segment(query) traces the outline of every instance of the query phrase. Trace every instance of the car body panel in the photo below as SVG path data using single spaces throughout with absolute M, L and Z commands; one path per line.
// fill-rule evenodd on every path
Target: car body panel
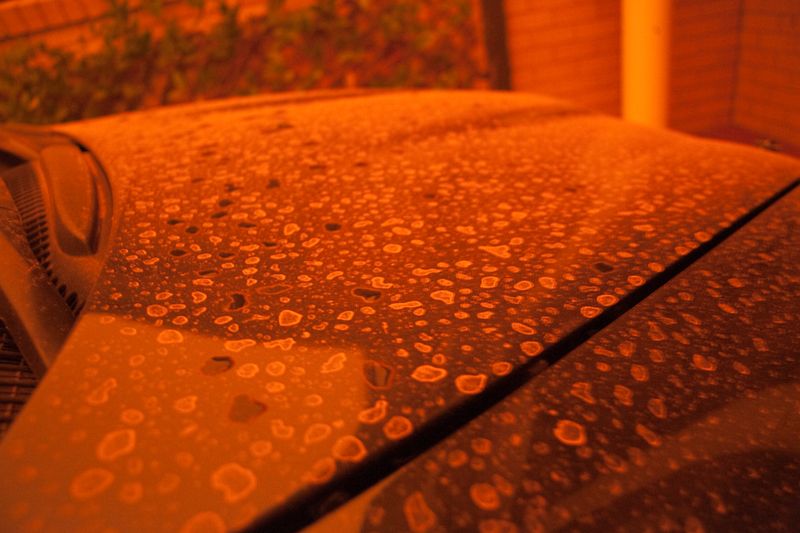
M 487 93 L 420 92 L 266 105 L 260 101 L 178 107 L 78 123 L 62 128 L 94 151 L 108 173 L 121 221 L 106 266 L 62 353 L 0 448 L 0 468 L 15 480 L 2 488 L 2 515 L 8 524 L 81 529 L 191 529 L 199 526 L 240 528 L 259 518 L 277 528 L 290 510 L 304 509 L 310 518 L 323 511 L 342 483 L 419 451 L 485 407 L 487 400 L 511 380 L 542 369 L 574 332 L 590 327 L 641 288 L 789 185 L 800 173 L 798 161 L 749 149 L 636 126 L 537 96 Z
M 788 530 L 800 520 L 800 329 L 800 193 L 797 189 L 601 332 L 465 427 L 394 474 L 392 478 L 309 528 L 308 533 L 359 531 L 448 531 L 657 530 L 661 531 Z

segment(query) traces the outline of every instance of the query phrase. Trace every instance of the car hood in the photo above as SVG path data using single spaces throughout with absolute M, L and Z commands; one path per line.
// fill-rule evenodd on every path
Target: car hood
M 538 96 L 471 92 L 417 92 L 278 99 L 245 99 L 136 113 L 63 126 L 98 156 L 112 183 L 117 231 L 102 274 L 64 349 L 0 448 L 0 467 L 12 480 L 0 489 L 5 524 L 96 530 L 240 528 L 256 521 L 275 528 L 308 521 L 340 502 L 354 480 L 378 478 L 409 457 L 415 456 L 499 400 L 504 391 L 562 357 L 596 327 L 614 318 L 690 256 L 713 244 L 717 236 L 790 185 L 800 172 L 795 160 L 750 149 L 637 126 Z

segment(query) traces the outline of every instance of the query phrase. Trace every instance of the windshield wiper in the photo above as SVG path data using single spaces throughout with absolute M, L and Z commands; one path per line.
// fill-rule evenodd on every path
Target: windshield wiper
M 73 320 L 72 314 L 66 303 L 53 288 L 46 274 L 31 251 L 12 197 L 4 182 L 0 180 L 0 257 L 4 258 L 0 272 L 0 315 L 11 336 L 25 357 L 26 361 L 36 375 L 41 377 L 52 363 L 68 334 Z
M 52 363 L 99 275 L 102 255 L 107 239 L 111 203 L 108 184 L 98 162 L 87 149 L 67 136 L 46 129 L 18 126 L 0 128 L 0 246 L 3 264 L 0 268 L 0 316 L 31 367 L 40 376 Z

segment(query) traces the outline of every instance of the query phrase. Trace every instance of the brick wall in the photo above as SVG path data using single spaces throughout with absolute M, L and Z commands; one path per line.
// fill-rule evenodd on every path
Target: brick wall
M 108 5 L 107 0 L 10 0 L 0 3 L 0 42 L 12 42 L 16 40 L 29 37 L 53 34 L 58 35 L 65 31 L 69 35 L 74 34 L 70 30 L 83 25 L 102 16 L 107 11 Z M 59 44 L 64 40 L 57 38 L 55 44 Z M 132 2 L 133 6 L 139 2 Z
M 11 46 L 15 43 L 27 40 L 35 40 L 44 42 L 52 46 L 80 49 L 88 43 L 90 47 L 99 44 L 91 29 L 92 24 L 102 19 L 108 9 L 108 0 L 0 0 L 0 48 Z M 181 0 L 163 0 L 165 15 L 180 21 L 185 28 L 192 30 L 200 30 L 210 28 L 218 19 L 218 0 L 207 0 L 203 10 L 199 11 Z M 266 0 L 228 0 L 228 5 L 239 5 L 240 20 L 264 14 L 267 4 Z M 139 22 L 146 26 L 152 17 L 146 10 L 141 9 L 142 0 L 129 0 L 130 8 L 139 13 Z M 304 7 L 310 4 L 312 0 L 289 0 L 285 3 L 289 9 Z
M 800 0 L 673 0 L 669 127 L 683 131 L 701 133 L 737 126 L 795 145 L 800 145 Z M 512 88 L 565 98 L 594 109 L 614 114 L 620 111 L 620 0 L 505 0 L 507 43 L 510 60 Z
M 737 126 L 749 129 L 800 147 L 800 0 L 745 0 L 745 10 L 743 15 L 734 120 Z
M 606 113 L 618 114 L 620 109 L 620 0 L 505 0 L 507 43 L 510 58 L 511 82 L 513 90 L 530 91 L 567 99 Z
M 734 93 L 742 0 L 673 0 L 672 17 L 672 35 L 669 124 L 672 128 L 690 132 L 700 132 L 710 130 L 730 123 L 733 117 Z

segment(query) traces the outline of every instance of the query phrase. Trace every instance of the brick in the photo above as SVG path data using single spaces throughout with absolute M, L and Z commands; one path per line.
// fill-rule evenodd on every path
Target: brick
M 682 0 L 673 2 L 672 17 L 673 23 L 679 26 L 686 24 L 692 25 L 695 24 L 713 23 L 722 19 L 737 18 L 740 12 L 742 4 L 741 0 L 723 0 L 719 1 L 699 0 Z
M 107 0 L 77 0 L 85 17 L 90 20 L 98 18 L 108 12 L 108 5 Z
M 18 35 L 24 32 L 27 26 L 22 19 L 21 20 L 16 9 L 9 4 L 0 4 L 0 16 L 7 35 L 10 37 Z
M 775 0 L 746 0 L 742 26 L 742 35 L 737 74 L 738 80 L 734 118 L 736 123 L 793 144 L 800 143 L 800 39 L 797 26 L 800 21 L 800 2 Z
M 44 23 L 43 28 L 45 30 L 52 27 L 61 25 L 65 22 L 60 10 L 56 4 L 57 3 L 50 0 L 38 0 L 31 3 L 31 10 L 35 12 Z

